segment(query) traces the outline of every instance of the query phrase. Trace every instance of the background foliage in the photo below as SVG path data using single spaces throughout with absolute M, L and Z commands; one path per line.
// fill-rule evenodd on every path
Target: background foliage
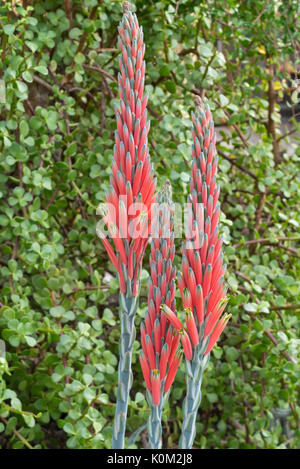
M 102 201 L 109 181 L 115 124 L 113 106 L 117 99 L 117 26 L 122 14 L 121 2 L 89 0 L 35 1 L 16 0 L 1 2 L 0 15 L 1 24 L 0 183 L 0 336 L 6 347 L 6 355 L 0 358 L 0 444 L 2 448 L 110 448 L 115 399 L 119 330 L 117 305 L 118 286 L 113 269 L 95 233 L 97 218 L 94 208 Z M 299 58 L 298 1 L 227 0 L 138 2 L 136 6 L 146 43 L 147 87 L 150 97 L 149 104 L 151 156 L 161 186 L 167 177 L 172 182 L 175 202 L 184 203 L 188 192 L 191 155 L 190 113 L 195 94 L 206 95 L 210 102 L 218 132 L 218 151 L 220 158 L 219 182 L 221 186 L 222 228 L 225 238 L 230 302 L 227 309 L 233 316 L 212 356 L 204 378 L 202 404 L 199 412 L 195 448 L 299 448 L 299 367 L 295 364 L 299 353 L 300 269 L 299 252 L 300 196 L 296 74 Z M 164 447 L 176 447 L 180 436 L 181 407 L 185 389 L 183 368 L 178 374 L 163 419 Z M 134 351 L 134 381 L 129 408 L 128 436 L 145 423 L 148 415 L 143 379 L 137 357 L 140 344 L 137 340 Z M 146 309 L 148 269 L 145 261 L 137 327 Z M 280 102 L 289 112 L 289 127 L 281 123 Z M 143 431 L 132 444 L 135 448 L 145 446 L 147 434 Z

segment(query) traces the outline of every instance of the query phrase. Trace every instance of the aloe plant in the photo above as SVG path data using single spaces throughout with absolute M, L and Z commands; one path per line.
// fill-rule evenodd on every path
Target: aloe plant
M 179 340 L 179 335 L 168 322 L 166 316 L 161 313 L 161 306 L 164 302 L 173 312 L 176 308 L 175 293 L 175 283 L 176 269 L 173 263 L 175 252 L 173 224 L 173 218 L 174 210 L 172 202 L 171 187 L 168 180 L 156 198 L 156 207 L 152 221 L 152 231 L 151 252 L 149 261 L 151 273 L 151 277 L 149 281 L 148 308 L 145 317 L 145 323 L 141 323 L 141 336 L 142 350 L 140 354 L 140 361 L 147 389 L 147 398 L 150 409 L 150 415 L 148 421 L 148 431 L 150 448 L 161 448 L 161 420 L 164 403 L 174 379 L 181 360 L 181 354 L 178 350 Z
M 215 147 L 215 137 L 213 120 L 208 104 L 204 105 L 200 98 L 195 98 L 196 113 L 192 115 L 193 156 L 192 171 L 192 177 L 190 183 L 190 193 L 188 197 L 189 215 L 186 240 L 182 248 L 182 275 L 178 274 L 178 282 L 185 313 L 186 329 L 177 316 L 167 305 L 162 306 L 166 316 L 180 335 L 185 357 L 186 381 L 186 395 L 183 405 L 183 417 L 182 433 L 179 444 L 180 448 L 191 449 L 195 438 L 197 412 L 201 401 L 201 386 L 203 373 L 208 363 L 211 350 L 228 322 L 230 315 L 223 314 L 226 304 L 226 293 L 224 278 L 226 267 L 223 263 L 222 244 L 222 238 L 219 234 L 218 224 L 220 212 L 220 206 L 218 202 L 219 188 L 216 183 L 218 160 Z
M 131 364 L 132 358 L 132 349 L 135 338 L 135 329 L 134 320 L 138 302 L 139 283 L 144 253 L 148 240 L 151 218 L 151 206 L 155 199 L 154 195 L 156 184 L 150 159 L 147 140 L 150 125 L 147 119 L 147 104 L 148 96 L 144 94 L 145 65 L 144 58 L 145 47 L 143 43 L 143 33 L 135 14 L 131 12 L 129 3 L 125 2 L 123 6 L 123 17 L 119 27 L 119 36 L 118 43 L 121 53 L 119 57 L 120 72 L 118 78 L 120 106 L 115 109 L 117 128 L 115 135 L 114 157 L 112 163 L 112 173 L 109 190 L 106 196 L 106 214 L 104 219 L 113 242 L 113 245 L 106 237 L 102 237 L 103 243 L 112 262 L 118 273 L 120 288 L 120 313 L 121 333 L 119 351 L 117 402 L 113 430 L 112 445 L 114 449 L 124 449 L 124 437 L 125 433 L 129 394 L 132 380 Z M 139 210 L 140 216 L 135 215 Z

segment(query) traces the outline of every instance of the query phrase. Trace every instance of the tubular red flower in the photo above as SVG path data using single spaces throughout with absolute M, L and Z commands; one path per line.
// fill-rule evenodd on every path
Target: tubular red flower
M 190 338 L 193 345 L 196 346 L 199 344 L 199 336 L 194 316 L 190 308 L 186 308 L 185 311 L 185 319 L 188 333 Z
M 183 294 L 182 299 L 184 308 L 188 308 L 192 309 L 193 307 L 193 302 L 191 293 L 189 289 L 187 288 L 186 287 L 183 291 Z M 196 288 L 196 284 L 194 288 L 195 290 Z
M 172 362 L 170 364 L 169 370 L 167 376 L 164 387 L 164 391 L 166 394 L 169 390 L 173 382 L 179 366 L 181 361 L 181 352 L 177 351 Z
M 146 335 L 146 347 L 147 357 L 149 361 L 151 370 L 155 369 L 156 367 L 156 363 L 154 349 L 149 335 Z
M 226 302 L 224 302 L 222 306 L 222 304 L 218 304 L 210 314 L 206 323 L 204 331 L 204 338 L 208 336 L 212 331 L 223 312 L 226 306 Z
M 191 342 L 189 336 L 186 331 L 186 330 L 182 328 L 178 331 L 180 336 L 181 341 L 186 359 L 189 361 L 192 360 L 193 354 Z
M 161 330 L 159 318 L 158 317 L 155 321 L 153 330 L 154 332 L 154 338 L 155 352 L 159 355 L 160 355 L 161 349 Z
M 166 316 L 169 321 L 173 326 L 176 330 L 181 330 L 183 327 L 182 323 L 180 321 L 173 311 L 167 306 L 162 304 L 161 309 Z
M 169 348 L 167 343 L 165 343 L 161 351 L 160 362 L 159 367 L 159 371 L 161 380 L 164 379 L 166 373 L 169 355 Z
M 220 335 L 224 329 L 227 323 L 231 316 L 232 315 L 226 315 L 225 317 L 221 318 L 219 322 L 217 324 L 210 337 L 208 346 L 206 350 L 204 355 L 207 355 L 211 350 L 217 341 Z
M 139 357 L 142 370 L 146 385 L 147 389 L 151 392 L 151 385 L 150 374 L 150 370 L 145 356 L 142 350 L 140 353 Z
M 161 382 L 160 377 L 159 370 L 155 369 L 156 370 L 152 370 L 151 375 L 151 387 L 153 403 L 156 407 L 157 406 L 160 404 L 160 384 Z
M 111 246 L 106 238 L 103 238 L 102 241 L 106 249 L 111 261 L 114 266 L 117 271 L 118 269 L 118 261 L 116 256 Z
M 201 285 L 199 283 L 196 288 L 196 311 L 199 325 L 200 324 L 201 324 L 204 318 L 204 311 L 203 294 Z
M 178 346 L 180 341 L 180 337 L 178 333 L 179 332 L 175 332 L 174 334 L 173 332 L 172 342 L 170 348 L 171 348 L 169 357 L 168 362 L 169 360 L 169 367 L 178 349 Z

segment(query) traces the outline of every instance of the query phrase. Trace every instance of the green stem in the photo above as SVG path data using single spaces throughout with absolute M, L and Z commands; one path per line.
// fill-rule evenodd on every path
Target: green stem
M 163 394 L 164 382 L 162 386 L 162 391 L 160 403 L 158 406 L 154 406 L 152 400 L 151 394 L 147 392 L 147 398 L 150 408 L 150 413 L 148 421 L 148 431 L 149 447 L 152 449 L 161 449 L 162 445 L 162 430 L 161 423 L 163 408 L 165 400 Z
M 179 449 L 191 449 L 196 435 L 196 422 L 197 414 L 201 401 L 201 391 L 202 377 L 209 360 L 209 355 L 203 357 L 202 353 L 199 355 L 195 349 L 194 357 L 191 362 L 185 360 L 186 376 L 186 386 L 187 390 L 183 405 L 183 414 L 184 418 L 182 428 L 182 432 L 179 443 Z
M 119 348 L 120 359 L 119 357 L 118 379 L 117 400 L 114 424 L 113 428 L 112 449 L 124 449 L 124 442 L 128 405 L 129 394 L 132 382 L 132 375 L 131 366 L 133 345 L 135 338 L 135 332 L 134 319 L 137 306 L 137 298 L 130 295 L 120 294 L 120 295 L 120 311 L 121 333 Z

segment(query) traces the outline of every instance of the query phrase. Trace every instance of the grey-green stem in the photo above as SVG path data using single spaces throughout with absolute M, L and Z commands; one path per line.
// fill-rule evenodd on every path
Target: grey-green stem
M 132 351 L 136 333 L 135 329 L 134 320 L 137 307 L 137 297 L 127 296 L 121 293 L 120 296 L 120 311 L 121 333 L 119 348 L 118 386 L 117 393 L 117 400 L 114 424 L 113 426 L 112 447 L 114 449 L 124 449 L 124 444 L 128 406 L 129 394 L 132 383 L 132 373 L 131 369 L 132 355 Z

